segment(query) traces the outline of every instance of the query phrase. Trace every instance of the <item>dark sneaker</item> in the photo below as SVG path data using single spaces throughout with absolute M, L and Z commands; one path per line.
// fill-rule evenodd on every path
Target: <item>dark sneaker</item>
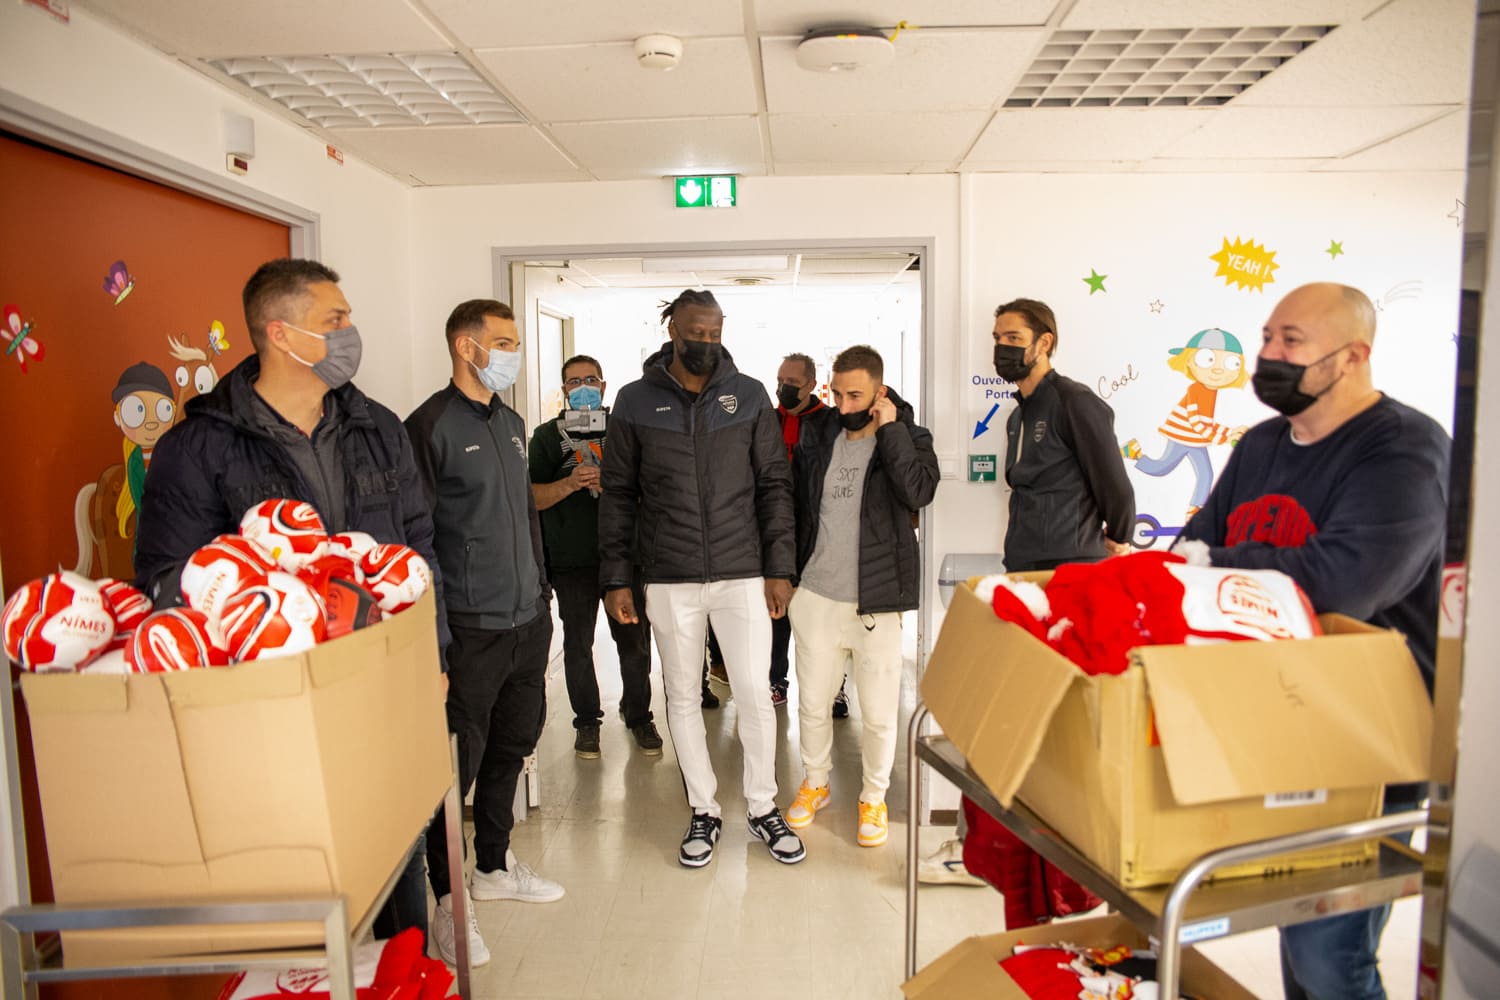
M 779 862 L 786 864 L 794 864 L 805 859 L 805 849 L 799 837 L 791 830 L 778 809 L 774 808 L 761 817 L 747 817 L 749 829 L 767 844 L 772 857 Z
M 705 682 L 702 688 L 701 705 L 702 709 L 717 709 L 721 707 L 721 701 Z
M 711 861 L 715 845 L 720 836 L 722 824 L 720 818 L 701 813 L 694 813 L 688 830 L 682 841 L 679 854 L 679 861 L 684 866 L 696 868 L 704 867 Z
M 663 753 L 663 740 L 653 722 L 649 721 L 635 727 L 631 730 L 640 749 L 648 756 L 657 756 Z
M 574 749 L 577 757 L 585 759 L 597 759 L 601 757 L 600 742 L 600 728 L 596 726 L 578 728 L 576 732 Z
M 844 719 L 849 717 L 849 702 L 845 691 L 841 688 L 833 701 L 832 710 L 832 717 L 836 719 Z
M 771 690 L 771 705 L 776 708 L 784 707 L 787 703 L 787 691 L 777 686 L 772 685 Z

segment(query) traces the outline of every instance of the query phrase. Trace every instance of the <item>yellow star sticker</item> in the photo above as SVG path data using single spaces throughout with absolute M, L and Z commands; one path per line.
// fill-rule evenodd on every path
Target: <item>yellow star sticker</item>
M 1090 296 L 1096 292 L 1107 292 L 1103 284 L 1108 276 L 1099 274 L 1091 267 L 1091 276 L 1086 278 L 1080 279 L 1090 286 Z
M 1329 254 L 1330 258 L 1334 259 L 1344 252 L 1341 241 L 1331 241 L 1329 246 L 1324 252 Z

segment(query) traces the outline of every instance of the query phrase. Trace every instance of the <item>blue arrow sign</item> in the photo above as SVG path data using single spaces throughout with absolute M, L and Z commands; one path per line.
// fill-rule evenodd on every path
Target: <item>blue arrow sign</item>
M 999 409 L 999 403 L 993 404 L 983 420 L 976 423 L 975 429 L 971 439 L 976 439 L 989 429 L 989 423 Z

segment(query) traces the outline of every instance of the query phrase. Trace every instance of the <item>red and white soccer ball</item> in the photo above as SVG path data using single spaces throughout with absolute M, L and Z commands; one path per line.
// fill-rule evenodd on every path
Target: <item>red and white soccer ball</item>
M 6 603 L 3 613 L 3 643 L 6 656 L 26 670 L 42 672 L 75 670 L 108 646 L 116 634 L 116 621 L 106 604 L 97 584 L 75 573 L 65 571 L 32 581 L 19 588 Z
M 116 622 L 116 631 L 106 651 L 123 650 L 134 630 L 153 610 L 152 602 L 144 593 L 129 584 L 110 578 L 104 578 L 97 582 L 106 607 L 110 610 Z
M 123 643 L 119 645 L 113 644 L 105 651 L 78 669 L 79 674 L 92 675 L 105 674 L 122 675 L 134 672 L 127 658 L 128 644 L 133 637 L 133 632 L 125 635 Z
M 322 641 L 326 635 L 325 612 L 320 599 L 308 584 L 292 574 L 272 570 L 263 583 L 242 589 L 226 602 L 217 625 L 217 637 L 235 661 L 267 659 L 300 653 Z
M 376 595 L 381 609 L 389 614 L 398 613 L 414 605 L 431 586 L 432 578 L 430 568 L 422 556 L 408 546 L 397 544 L 380 544 L 369 550 L 361 561 L 360 567 L 364 575 L 364 586 Z
M 188 606 L 206 614 L 212 622 L 217 620 L 229 598 L 244 588 L 261 584 L 276 566 L 270 554 L 250 539 L 235 535 L 220 535 L 211 542 L 195 551 L 183 567 L 180 580 L 181 593 Z
M 357 565 L 361 561 L 365 554 L 379 544 L 373 536 L 367 533 L 358 531 L 348 531 L 329 536 L 328 554 L 339 556 Z
M 328 546 L 326 528 L 315 508 L 309 503 L 286 499 L 274 499 L 260 502 L 248 510 L 241 520 L 240 533 L 264 549 L 279 568 L 289 573 L 293 573 L 327 553 Z
M 192 608 L 177 607 L 158 611 L 150 615 L 137 627 L 125 652 L 125 659 L 132 672 L 141 673 L 168 672 L 229 665 L 228 653 L 216 644 L 211 637 L 208 616 Z

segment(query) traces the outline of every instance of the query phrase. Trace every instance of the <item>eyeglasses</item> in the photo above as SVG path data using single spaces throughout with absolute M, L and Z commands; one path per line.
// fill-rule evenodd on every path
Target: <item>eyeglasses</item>
M 564 383 L 565 388 L 570 390 L 584 385 L 596 387 L 603 385 L 602 379 L 596 376 L 588 376 L 581 378 L 576 378 L 567 379 Z

